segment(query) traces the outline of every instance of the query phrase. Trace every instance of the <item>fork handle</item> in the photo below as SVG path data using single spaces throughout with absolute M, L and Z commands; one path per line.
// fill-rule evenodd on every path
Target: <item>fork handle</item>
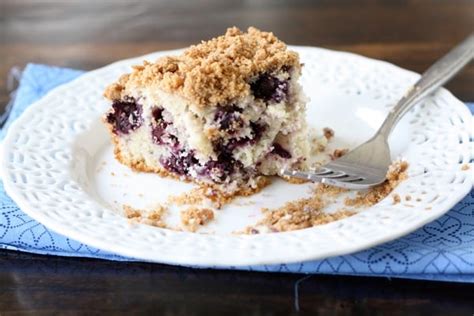
M 462 42 L 455 47 L 423 73 L 421 77 L 406 93 L 389 113 L 376 135 L 382 134 L 386 139 L 394 127 L 405 113 L 417 103 L 448 81 L 464 67 L 470 60 L 474 58 L 474 33 L 472 33 Z

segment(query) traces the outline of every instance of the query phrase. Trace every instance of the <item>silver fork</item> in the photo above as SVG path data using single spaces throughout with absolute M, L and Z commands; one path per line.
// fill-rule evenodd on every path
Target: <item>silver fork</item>
M 412 86 L 392 109 L 375 135 L 369 140 L 343 156 L 314 171 L 307 172 L 285 169 L 280 170 L 282 175 L 313 181 L 350 189 L 366 189 L 381 183 L 385 181 L 386 175 L 391 162 L 390 149 L 388 143 L 388 137 L 395 126 L 404 114 L 416 104 L 449 80 L 474 57 L 474 32 L 424 72 L 420 79 Z

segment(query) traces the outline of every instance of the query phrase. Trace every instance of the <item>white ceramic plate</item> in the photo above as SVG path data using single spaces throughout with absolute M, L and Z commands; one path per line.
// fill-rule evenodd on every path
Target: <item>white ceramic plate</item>
M 410 177 L 395 190 L 401 195 L 410 194 L 413 201 L 394 205 L 390 197 L 350 218 L 325 225 L 293 232 L 252 235 L 237 235 L 230 233 L 258 221 L 260 207 L 276 207 L 287 201 L 307 194 L 307 185 L 299 186 L 278 181 L 254 197 L 239 200 L 218 212 L 216 220 L 203 230 L 210 234 L 198 234 L 161 229 L 144 225 L 132 225 L 118 212 L 124 203 L 137 207 L 148 207 L 172 194 L 188 190 L 192 186 L 149 174 L 135 174 L 114 161 L 108 136 L 99 119 L 109 105 L 102 97 L 103 89 L 121 74 L 129 71 L 131 65 L 180 51 L 168 51 L 122 61 L 88 73 L 73 81 L 56 89 L 28 109 L 11 127 L 5 140 L 1 167 L 4 184 L 8 193 L 26 213 L 56 232 L 101 249 L 140 259 L 173 264 L 227 266 L 297 262 L 350 253 L 391 240 L 408 233 L 444 214 L 470 190 L 472 185 L 472 171 L 461 171 L 461 165 L 472 160 L 472 118 L 467 108 L 443 88 L 408 114 L 394 132 L 390 141 L 395 157 L 403 157 L 410 162 Z M 311 99 L 308 109 L 308 122 L 319 128 L 330 126 L 336 131 L 335 147 L 353 147 L 371 136 L 393 104 L 419 75 L 386 63 L 351 54 L 310 47 L 291 47 L 299 52 L 305 65 L 302 78 L 304 89 Z M 177 214 L 171 214 L 168 222 L 177 222 Z

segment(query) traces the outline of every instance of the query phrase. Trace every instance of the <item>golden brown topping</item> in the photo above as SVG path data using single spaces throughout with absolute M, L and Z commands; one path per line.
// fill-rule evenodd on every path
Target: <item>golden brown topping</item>
M 288 66 L 300 69 L 299 58 L 296 52 L 288 51 L 286 45 L 269 32 L 263 32 L 251 26 L 246 33 L 234 27 L 228 29 L 225 35 L 221 36 L 191 47 L 178 56 L 161 57 L 154 64 L 145 61 L 143 65 L 136 66 L 131 74 L 122 76 L 118 81 L 107 88 L 104 95 L 111 100 L 119 99 L 125 95 L 127 90 L 137 87 L 149 86 L 158 88 L 170 93 L 177 94 L 200 106 L 212 106 L 229 102 L 231 100 L 243 97 L 249 94 L 250 89 L 248 81 L 258 73 L 276 70 L 284 66 Z

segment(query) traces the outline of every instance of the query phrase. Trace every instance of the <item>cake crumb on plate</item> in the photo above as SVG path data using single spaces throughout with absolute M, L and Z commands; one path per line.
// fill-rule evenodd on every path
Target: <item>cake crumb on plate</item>
M 324 127 L 326 128 L 323 128 L 323 132 L 324 136 L 327 140 L 329 140 L 334 137 L 335 133 L 333 132 L 335 131 L 328 127 Z
M 186 230 L 193 232 L 196 232 L 200 226 L 204 226 L 205 225 L 214 219 L 214 213 L 212 209 L 206 208 L 199 208 L 194 206 L 190 207 L 183 211 L 181 211 L 181 222 Z
M 132 206 L 127 205 L 123 205 L 123 210 L 125 214 L 126 218 L 130 219 L 139 218 L 141 217 L 142 213 L 140 210 L 130 207 Z
M 400 195 L 395 193 L 395 194 L 392 195 L 393 204 L 397 204 L 401 202 L 401 200 Z
M 371 206 L 377 203 L 384 198 L 389 195 L 396 186 L 401 182 L 407 178 L 407 173 L 408 163 L 405 161 L 395 161 L 389 168 L 387 175 L 387 180 L 383 183 L 376 186 L 364 192 L 358 192 L 356 198 L 346 198 L 344 202 L 346 206 Z
M 167 210 L 167 208 L 161 205 L 157 206 L 151 210 L 147 210 L 137 209 L 132 207 L 128 205 L 124 205 L 122 207 L 126 217 L 134 223 L 138 223 L 164 228 L 169 228 L 164 221 L 164 216 Z
M 349 149 L 345 148 L 341 148 L 343 149 L 335 149 L 331 155 L 330 153 L 330 156 L 331 160 L 335 160 L 343 156 L 349 152 Z
M 239 196 L 249 196 L 261 191 L 265 187 L 271 183 L 271 179 L 268 177 L 259 177 L 257 180 L 254 188 L 245 188 L 234 191 L 231 193 L 225 192 L 211 185 L 202 184 L 188 192 L 185 192 L 178 195 L 168 197 L 168 202 L 178 205 L 195 205 L 203 203 L 205 200 L 209 200 L 215 208 L 219 209 L 223 206 L 229 203 Z

